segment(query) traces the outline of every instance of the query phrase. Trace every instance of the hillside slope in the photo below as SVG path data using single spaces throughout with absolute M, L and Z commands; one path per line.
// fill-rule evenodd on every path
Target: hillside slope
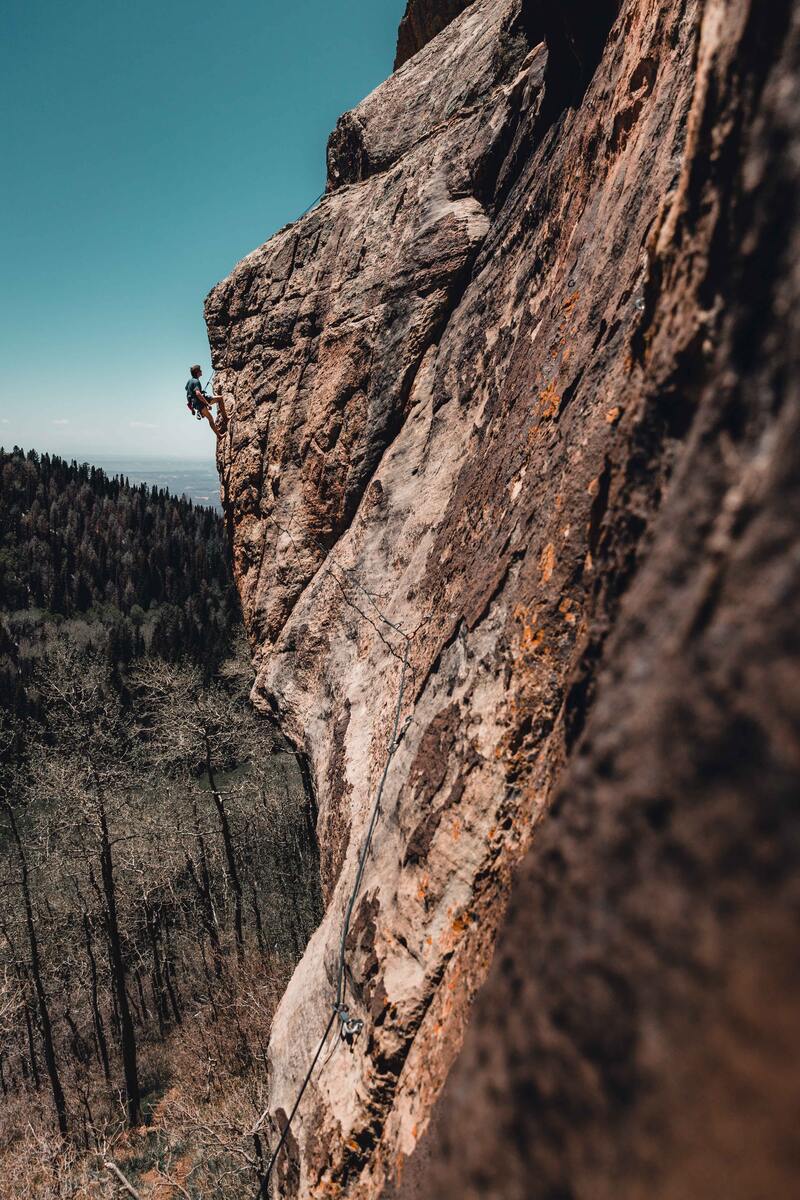
M 798 5 L 747 0 L 476 0 L 336 126 L 328 148 L 328 192 L 319 206 L 250 255 L 208 297 L 206 313 L 215 366 L 233 415 L 218 458 L 238 586 L 257 667 L 256 697 L 307 756 L 316 796 L 326 913 L 279 1007 L 270 1042 L 273 1146 L 332 1012 L 343 923 L 378 782 L 387 771 L 377 829 L 346 942 L 346 1004 L 365 1024 L 351 1046 L 331 1040 L 290 1131 L 275 1176 L 276 1195 L 323 1196 L 679 1197 L 787 1195 L 795 1153 L 798 1044 L 787 1019 L 800 988 L 788 951 L 796 856 L 800 661 L 791 607 L 798 595 L 797 162 Z M 500 921 L 502 947 L 468 1027 L 472 1001 L 486 978 Z

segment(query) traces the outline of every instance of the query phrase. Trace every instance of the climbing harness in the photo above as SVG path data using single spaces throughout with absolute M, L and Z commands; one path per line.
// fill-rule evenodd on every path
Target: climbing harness
M 365 1025 L 360 1018 L 351 1016 L 344 998 L 347 972 L 347 943 L 353 914 L 378 820 L 384 791 L 391 763 L 408 725 L 408 720 L 401 729 L 400 720 L 404 701 L 412 638 L 384 615 L 369 592 L 352 575 L 347 569 L 333 559 L 351 583 L 365 595 L 382 622 L 397 632 L 404 639 L 404 650 L 392 727 L 381 776 L 377 787 L 368 825 L 359 855 L 356 876 L 346 908 L 339 945 L 337 983 L 332 1012 L 327 1025 L 268 1164 L 257 1194 L 257 1200 L 267 1200 L 270 1178 L 291 1129 L 292 1123 L 334 1025 L 339 1020 L 339 1040 L 351 1046 Z M 255 1124 L 252 1132 L 256 1134 L 267 1114 L 268 1108 Z
M 186 399 L 187 407 L 192 415 L 199 421 L 203 421 L 202 407 L 195 398 L 196 393 L 196 389 L 189 389 L 189 383 L 186 386 Z M 198 379 L 196 382 L 201 394 L 205 397 L 206 395 L 202 386 Z

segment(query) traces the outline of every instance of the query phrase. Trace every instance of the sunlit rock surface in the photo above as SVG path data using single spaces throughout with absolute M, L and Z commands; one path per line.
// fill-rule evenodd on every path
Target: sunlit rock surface
M 797 5 L 781 0 L 474 1 L 421 48 L 334 130 L 328 152 L 328 193 L 318 207 L 243 260 L 206 302 L 215 369 L 233 415 L 218 460 L 238 582 L 258 672 L 255 695 L 307 755 L 316 795 L 326 913 L 281 1003 L 269 1046 L 273 1146 L 331 1013 L 342 920 L 399 699 L 401 732 L 348 944 L 348 1006 L 366 1024 L 352 1047 L 330 1041 L 275 1172 L 275 1194 L 303 1197 L 753 1198 L 789 1194 L 797 1159 L 798 1049 L 793 1014 L 800 990 L 793 945 L 800 752 L 798 489 Z M 408 684 L 397 693 L 407 645 Z

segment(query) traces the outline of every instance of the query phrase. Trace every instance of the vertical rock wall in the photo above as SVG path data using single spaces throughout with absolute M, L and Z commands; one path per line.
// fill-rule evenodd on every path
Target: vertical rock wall
M 395 69 L 401 66 L 434 37 L 451 21 L 465 9 L 472 0 L 410 0 L 399 27 L 395 65 Z
M 790 1009 L 799 989 L 788 951 L 795 890 L 799 669 L 793 618 L 799 588 L 796 340 L 797 7 L 786 0 L 626 0 L 620 5 L 476 0 L 336 127 L 328 152 L 329 190 L 320 206 L 246 258 L 208 298 L 207 317 L 218 382 L 234 399 L 219 462 L 237 575 L 258 671 L 256 696 L 307 755 L 317 797 L 326 913 L 281 1004 L 270 1042 L 273 1145 L 329 1018 L 343 917 L 399 702 L 401 726 L 347 946 L 347 1005 L 365 1024 L 352 1046 L 331 1040 L 298 1112 L 274 1179 L 276 1195 L 333 1196 L 674 1197 L 787 1195 L 797 1094 Z M 499 951 L 459 1056 L 473 998 L 485 978 L 510 892 Z

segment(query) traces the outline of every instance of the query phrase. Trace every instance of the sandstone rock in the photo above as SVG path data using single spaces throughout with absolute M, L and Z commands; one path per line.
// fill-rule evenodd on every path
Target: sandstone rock
M 434 37 L 467 6 L 472 0 L 410 0 L 401 22 L 398 35 L 395 69 L 401 66 Z
M 295 1196 L 697 1197 L 790 1194 L 799 1052 L 790 1014 L 800 988 L 789 950 L 796 891 L 800 660 L 794 626 L 798 590 L 797 189 L 797 11 L 788 0 L 634 0 L 605 4 L 477 0 L 338 125 L 329 148 L 329 191 L 320 206 L 246 258 L 206 302 L 217 383 L 232 396 L 230 429 L 218 458 L 236 571 L 258 671 L 255 696 L 307 755 L 316 795 L 326 913 L 282 1001 L 270 1040 L 273 1145 L 329 1018 L 342 923 L 400 698 L 401 731 L 347 945 L 349 1009 L 366 1023 L 353 1045 L 331 1043 L 301 1105 L 276 1174 L 277 1195 Z M 495 962 L 468 1029 L 470 1004 L 485 978 L 509 893 L 513 898 Z M 407 646 L 410 678 L 397 696 Z

